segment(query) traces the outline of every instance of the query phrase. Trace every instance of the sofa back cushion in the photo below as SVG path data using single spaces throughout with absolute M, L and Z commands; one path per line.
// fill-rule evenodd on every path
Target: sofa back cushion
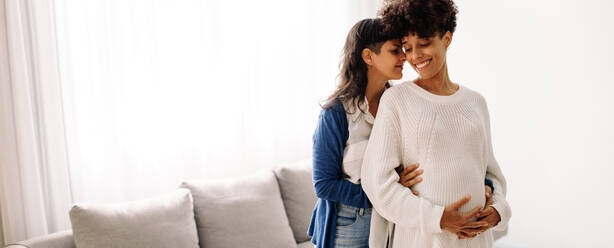
M 70 211 L 70 217 L 76 246 L 80 248 L 98 248 L 102 247 L 129 248 L 137 247 L 160 248 L 172 248 L 177 247 L 198 248 L 198 237 L 193 212 L 193 202 L 189 191 L 185 189 L 177 189 L 173 193 L 153 199 L 117 204 L 75 204 Z
M 75 248 L 74 238 L 71 230 L 63 231 L 41 236 L 36 237 L 27 240 L 16 242 L 6 246 L 6 248 Z
M 296 247 L 296 242 L 293 237 L 281 198 L 278 184 L 272 171 L 265 171 L 247 177 L 225 180 L 199 181 L 191 181 L 182 183 L 182 187 L 189 189 L 194 197 L 194 208 L 201 248 L 226 248 L 247 247 L 278 248 Z
M 291 228 L 294 236 L 297 242 L 302 242 L 309 241 L 311 237 L 306 234 L 310 223 L 311 217 L 317 198 L 314 191 L 312 179 L 312 165 L 311 160 L 306 160 L 281 166 L 274 170 L 276 176 L 280 187 L 281 194 Z

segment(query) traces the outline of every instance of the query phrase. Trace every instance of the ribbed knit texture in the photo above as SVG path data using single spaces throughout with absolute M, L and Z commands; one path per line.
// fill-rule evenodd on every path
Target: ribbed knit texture
M 375 122 L 367 148 L 361 172 L 362 185 L 378 214 L 396 224 L 393 247 L 492 247 L 493 240 L 491 230 L 471 239 L 459 240 L 456 235 L 440 229 L 440 221 L 444 207 L 469 194 L 473 197 L 467 204 L 460 208 L 460 212 L 466 212 L 477 206 L 485 205 L 484 178 L 492 179 L 495 188 L 494 207 L 500 213 L 501 221 L 494 229 L 501 230 L 505 229 L 511 215 L 511 211 L 505 199 L 506 183 L 492 152 L 489 118 L 486 102 L 480 94 L 462 86 L 451 96 L 440 96 L 432 94 L 411 82 L 405 82 L 386 91 L 382 97 Z M 394 168 L 400 164 L 410 165 L 418 162 L 424 171 L 423 181 L 412 188 L 420 192 L 419 196 L 413 195 L 410 190 L 397 183 L 399 178 Z M 386 226 L 372 226 L 371 240 L 378 243 L 386 237 L 373 237 L 382 233 L 376 231 Z M 376 243 L 373 247 L 383 247 Z

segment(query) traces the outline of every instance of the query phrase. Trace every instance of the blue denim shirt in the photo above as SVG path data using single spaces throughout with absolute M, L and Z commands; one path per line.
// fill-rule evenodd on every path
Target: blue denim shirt
M 360 184 L 354 184 L 348 181 L 343 178 L 342 164 L 345 146 L 349 136 L 348 123 L 345 110 L 342 103 L 337 102 L 331 108 L 322 110 L 319 116 L 318 124 L 313 137 L 313 179 L 316 196 L 319 198 L 316 204 L 313 212 L 310 226 L 308 230 L 308 235 L 312 236 L 312 242 L 319 248 L 324 248 L 333 247 L 336 227 L 337 203 L 359 208 L 370 208 L 371 204 L 362 188 Z

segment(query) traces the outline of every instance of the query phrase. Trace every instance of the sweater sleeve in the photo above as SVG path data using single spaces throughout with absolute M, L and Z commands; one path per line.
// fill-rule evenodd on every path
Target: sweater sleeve
M 413 195 L 410 189 L 405 187 L 398 183 L 399 177 L 394 168 L 402 163 L 402 144 L 399 119 L 390 96 L 386 91 L 381 99 L 377 115 L 364 158 L 361 170 L 361 182 L 363 187 L 374 207 L 382 217 L 398 225 L 409 228 L 419 228 L 423 233 L 432 234 L 441 232 L 440 221 L 444 207 L 433 204 L 429 200 Z
M 369 208 L 371 205 L 360 184 L 355 184 L 343 179 L 343 173 L 341 169 L 345 144 L 349 135 L 347 127 L 347 120 L 343 111 L 343 105 L 329 109 L 322 110 L 320 114 L 318 124 L 313 137 L 313 179 L 316 196 L 321 199 L 328 200 L 359 208 Z
M 484 100 L 485 117 L 487 140 L 488 149 L 487 154 L 487 165 L 486 178 L 491 180 L 495 189 L 493 192 L 493 198 L 494 202 L 493 206 L 497 211 L 501 218 L 500 222 L 492 229 L 495 231 L 502 231 L 506 229 L 511 216 L 511 209 L 506 199 L 506 192 L 507 188 L 506 181 L 500 168 L 499 165 L 494 156 L 492 144 L 490 122 L 490 118 L 485 101 Z

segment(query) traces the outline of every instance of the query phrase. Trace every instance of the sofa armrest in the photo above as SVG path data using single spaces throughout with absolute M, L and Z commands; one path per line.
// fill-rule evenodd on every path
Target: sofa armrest
M 71 230 L 66 230 L 68 231 L 63 231 L 26 240 L 13 243 L 7 245 L 6 248 L 76 248 L 74 241 L 73 235 Z

